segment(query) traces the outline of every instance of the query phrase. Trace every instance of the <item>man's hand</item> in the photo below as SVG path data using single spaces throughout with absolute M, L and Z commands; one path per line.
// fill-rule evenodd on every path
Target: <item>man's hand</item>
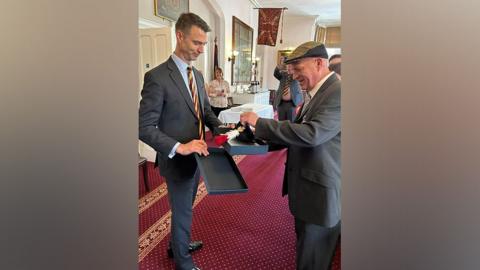
M 259 118 L 257 114 L 253 112 L 245 112 L 240 115 L 240 122 L 243 124 L 248 123 L 249 125 L 254 127 L 255 126 L 258 119 Z
M 177 153 L 183 155 L 189 155 L 193 153 L 197 153 L 201 155 L 207 156 L 209 155 L 208 148 L 208 147 L 205 141 L 201 140 L 193 140 L 185 144 L 181 144 L 177 147 L 176 152 Z

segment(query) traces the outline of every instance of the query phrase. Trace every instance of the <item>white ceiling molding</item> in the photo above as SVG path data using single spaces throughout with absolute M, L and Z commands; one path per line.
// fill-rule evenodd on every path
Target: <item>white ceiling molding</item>
M 323 16 L 317 16 L 316 20 L 315 21 L 315 25 L 317 25 L 323 27 L 332 27 L 341 26 L 341 23 L 337 20 L 326 20 L 321 17 Z
M 339 25 L 341 22 L 341 0 L 298 0 L 294 1 L 288 0 L 249 0 L 259 3 L 263 7 L 277 7 L 275 8 L 285 7 L 289 9 L 285 12 L 285 16 L 310 16 L 319 17 L 318 22 L 319 24 L 332 25 Z
M 261 8 L 261 6 L 258 2 L 257 0 L 250 0 L 250 1 L 254 7 L 259 8 Z

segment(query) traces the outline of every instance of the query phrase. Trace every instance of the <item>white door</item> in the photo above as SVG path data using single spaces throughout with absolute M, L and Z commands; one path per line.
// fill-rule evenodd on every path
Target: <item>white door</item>
M 165 28 L 143 29 L 139 29 L 139 47 L 140 51 L 139 56 L 139 65 L 140 83 L 139 100 L 141 99 L 140 92 L 143 86 L 143 79 L 146 72 L 160 64 L 166 61 L 171 54 L 172 50 L 171 27 L 163 27 Z M 154 162 L 156 153 L 152 148 L 142 142 L 139 141 L 139 153 L 150 161 Z

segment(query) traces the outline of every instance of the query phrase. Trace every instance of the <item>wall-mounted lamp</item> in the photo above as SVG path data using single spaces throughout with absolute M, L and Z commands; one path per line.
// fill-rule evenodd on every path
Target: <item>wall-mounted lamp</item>
M 234 64 L 236 56 L 238 56 L 239 52 L 235 50 L 231 53 L 233 54 L 229 57 L 228 56 L 228 61 L 229 61 L 233 62 L 231 63 Z

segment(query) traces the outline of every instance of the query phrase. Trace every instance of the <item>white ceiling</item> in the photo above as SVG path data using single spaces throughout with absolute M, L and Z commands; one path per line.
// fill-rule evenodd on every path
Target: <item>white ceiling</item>
M 286 7 L 289 9 L 284 12 L 286 16 L 290 15 L 305 16 L 317 16 L 317 21 L 319 24 L 330 25 L 340 25 L 341 17 L 341 0 L 272 0 L 250 0 L 254 3 L 257 3 L 259 7 L 268 8 L 277 8 Z

